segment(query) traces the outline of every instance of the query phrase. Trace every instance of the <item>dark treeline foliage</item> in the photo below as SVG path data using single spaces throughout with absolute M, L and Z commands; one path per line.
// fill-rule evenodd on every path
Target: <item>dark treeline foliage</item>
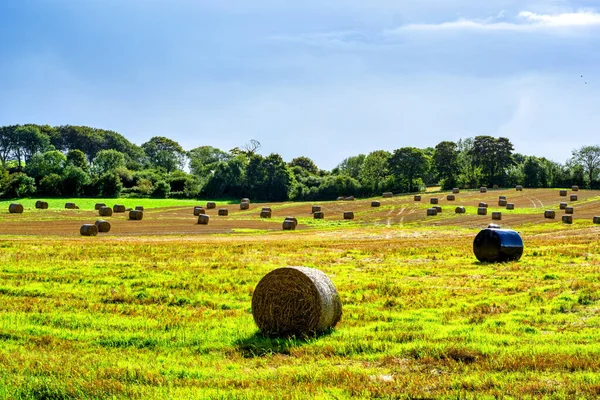
M 573 184 L 589 188 L 598 188 L 600 180 L 600 146 L 587 146 L 573 150 L 572 157 L 564 164 L 537 157 L 515 153 L 512 143 L 506 138 L 482 136 L 455 141 L 444 141 L 431 148 L 402 147 L 392 151 L 380 150 L 347 158 L 331 171 L 321 170 L 309 157 L 301 156 L 286 163 L 279 154 L 262 155 L 258 152 L 262 145 L 256 140 L 227 151 L 204 145 L 186 152 L 178 142 L 166 137 L 153 137 L 138 147 L 117 132 L 81 126 L 55 126 L 27 124 L 0 127 L 0 196 L 10 198 L 31 196 L 100 197 L 128 197 L 221 198 L 250 197 L 257 200 L 273 201 L 294 200 L 327 200 L 343 196 L 371 196 L 387 192 L 404 193 L 422 190 L 426 186 L 440 185 L 444 189 L 498 185 L 506 187 L 521 184 L 527 187 L 566 187 Z

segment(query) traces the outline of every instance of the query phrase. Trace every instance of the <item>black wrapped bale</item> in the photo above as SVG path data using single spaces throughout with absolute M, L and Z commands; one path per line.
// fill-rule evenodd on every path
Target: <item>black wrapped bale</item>
M 573 216 L 571 215 L 563 215 L 562 218 L 562 222 L 568 224 L 572 224 L 573 222 Z
M 113 207 L 113 212 L 116 213 L 125 213 L 126 211 L 126 207 L 124 205 L 116 204 Z
M 484 216 L 487 215 L 487 208 L 485 207 L 478 207 L 477 214 L 480 215 Z
M 507 203 L 506 205 L 506 209 L 509 210 L 514 210 L 515 208 L 515 207 L 514 203 Z
M 77 207 L 75 203 L 69 202 L 67 203 L 65 203 L 65 209 L 77 209 Z
M 578 201 L 578 196 L 576 195 L 571 195 L 570 197 L 570 201 Z
M 195 208 L 194 206 L 193 215 L 195 216 L 199 216 L 201 214 L 205 214 L 206 212 L 204 208 L 200 206 L 196 206 Z
M 215 209 L 216 207 L 216 203 L 214 202 L 207 202 L 206 209 Z
M 24 210 L 24 208 L 21 204 L 15 203 L 13 203 L 9 205 L 9 213 L 13 214 L 22 214 Z
M 568 206 L 568 203 L 564 202 L 561 202 L 560 205 L 559 204 L 561 210 L 565 210 Z
M 38 200 L 37 202 L 36 200 L 35 207 L 37 209 L 48 209 L 48 202 L 44 201 L 42 201 Z
M 320 206 L 313 205 L 311 209 L 311 213 L 315 214 L 313 213 L 317 212 L 322 211 L 322 207 Z
M 324 219 L 324 212 L 320 211 L 318 211 L 313 214 L 315 220 L 316 219 Z
M 371 203 L 371 207 L 380 207 L 381 205 L 382 204 L 378 201 L 372 201 Z
M 430 200 L 430 204 L 438 204 L 439 202 L 438 198 L 431 198 Z
M 241 204 L 240 202 L 240 210 L 248 210 L 250 207 L 250 203 L 246 202 L 242 202 Z
M 516 191 L 523 191 L 523 186 L 521 185 L 517 185 L 516 187 Z
M 480 193 L 487 193 L 487 187 L 481 187 L 480 189 Z
M 567 195 L 567 190 L 561 190 L 560 189 L 559 194 L 561 197 L 566 197 Z
M 228 216 L 228 209 L 222 208 L 218 210 L 218 215 L 221 216 Z
M 354 212 L 349 211 L 345 211 L 347 212 L 344 212 L 343 216 L 345 220 L 353 220 L 354 218 Z
M 421 196 L 419 195 L 415 195 L 414 197 L 414 201 L 421 201 Z
M 504 207 L 508 204 L 506 199 L 500 199 L 498 202 L 498 206 L 503 207 Z
M 574 208 L 570 206 L 569 206 L 565 208 L 565 213 L 568 214 L 573 214 L 574 212 Z
M 393 197 L 393 193 L 391 192 L 384 192 L 382 195 L 383 198 L 391 198 Z
M 210 219 L 209 215 L 203 214 L 199 214 L 198 217 L 197 223 L 202 225 L 206 225 L 209 223 L 209 219 Z
M 260 214 L 260 218 L 271 218 L 272 216 L 272 211 L 263 209 Z
M 451 194 L 452 195 L 447 195 L 447 201 L 455 201 L 456 198 L 455 195 Z
M 108 221 L 102 220 L 98 220 L 94 223 L 97 227 L 99 233 L 107 233 L 110 231 L 111 227 L 110 223 Z
M 85 224 L 81 226 L 80 230 L 80 234 L 83 236 L 97 236 L 98 232 L 98 227 L 94 224 Z
M 105 217 L 109 217 L 112 216 L 113 212 L 112 208 L 106 206 L 102 206 L 98 211 L 99 211 L 99 216 Z
M 544 213 L 544 217 L 548 219 L 554 219 L 556 214 L 554 210 L 546 210 Z
M 513 230 L 503 229 L 492 229 L 488 228 L 479 232 L 474 241 L 473 246 L 473 250 L 476 257 L 480 262 L 499 262 L 518 261 L 521 257 L 523 253 L 523 241 L 519 234 Z
M 134 220 L 139 221 L 143 219 L 144 212 L 137 210 L 132 210 L 130 211 L 129 212 L 129 220 Z
M 97 212 L 101 207 L 105 207 L 107 205 L 104 203 L 96 203 L 94 207 L 94 208 Z
M 502 213 L 500 212 L 492 212 L 492 219 L 495 220 L 501 220 L 502 218 Z
M 577 185 L 573 185 L 571 189 L 573 191 L 579 191 L 579 187 Z
M 437 216 L 437 209 L 433 208 L 429 208 L 428 210 L 427 208 L 427 214 L 425 215 L 430 216 Z
M 277 269 L 269 273 L 262 278 L 254 290 L 252 298 L 252 312 L 254 320 L 261 332 L 267 336 L 302 336 L 318 334 L 332 329 L 340 321 L 342 314 L 342 307 L 340 298 L 335 287 L 331 281 L 321 270 L 304 267 L 288 267 Z
M 593 219 L 593 223 L 596 224 L 600 224 L 600 216 L 594 216 Z
M 460 192 L 459 188 L 453 188 L 452 191 L 453 194 L 459 194 Z
M 456 207 L 455 212 L 457 214 L 465 214 L 466 212 L 466 211 L 465 207 Z

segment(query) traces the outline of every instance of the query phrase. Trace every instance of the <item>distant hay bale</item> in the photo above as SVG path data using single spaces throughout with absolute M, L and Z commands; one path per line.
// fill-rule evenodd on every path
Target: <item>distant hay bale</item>
M 193 215 L 196 216 L 200 215 L 201 214 L 205 214 L 206 212 L 203 207 L 199 206 L 195 206 L 193 211 Z
M 228 216 L 228 209 L 222 208 L 218 210 L 218 215 L 221 216 Z
M 342 317 L 342 307 L 339 295 L 332 281 L 320 270 L 304 267 L 286 267 L 274 270 L 263 277 L 255 288 L 252 298 L 252 312 L 255 322 L 262 333 L 267 336 L 306 336 L 320 333 L 333 329 Z
M 269 207 L 264 207 L 263 206 L 262 211 L 265 211 L 272 212 L 272 209 Z
M 144 212 L 142 211 L 144 211 L 144 207 L 142 206 L 137 206 L 136 205 L 135 210 L 140 211 Z
M 554 219 L 556 215 L 556 212 L 553 210 L 546 210 L 544 213 L 544 217 L 548 219 Z
M 127 212 L 127 213 L 133 210 L 133 208 L 129 208 L 131 207 L 127 208 L 126 207 L 125 212 Z
M 466 208 L 461 206 L 462 207 L 456 207 L 455 209 L 455 213 L 458 214 L 465 214 L 466 212 Z
M 297 225 L 293 220 L 286 219 L 285 221 L 284 219 L 282 226 L 283 230 L 295 230 Z
M 77 207 L 75 203 L 69 202 L 67 203 L 65 203 L 65 209 L 76 209 Z
M 313 213 L 314 219 L 324 219 L 324 212 L 320 211 Z
M 431 198 L 430 200 L 430 204 L 437 204 L 439 203 L 439 199 L 437 198 Z
M 516 191 L 523 191 L 523 186 L 521 185 L 517 185 L 516 187 Z
M 495 190 L 499 189 L 499 185 L 495 184 L 493 186 L 494 191 Z
M 515 208 L 515 207 L 514 203 L 507 203 L 506 205 L 506 209 L 509 210 L 514 210 Z
M 391 198 L 393 197 L 393 193 L 391 192 L 384 192 L 382 195 L 383 198 Z
M 487 215 L 487 208 L 485 207 L 478 207 L 478 209 L 477 214 L 479 215 L 483 215 L 483 216 Z
M 113 212 L 112 208 L 106 206 L 102 206 L 98 211 L 99 211 L 99 216 L 105 217 L 109 217 L 112 216 Z
M 297 218 L 289 216 L 284 219 L 287 220 L 288 220 L 293 222 L 296 227 L 298 225 L 298 221 Z
M 248 210 L 250 207 L 250 203 L 246 202 L 242 202 L 241 204 L 240 202 L 240 210 Z
M 272 212 L 269 210 L 262 209 L 260 214 L 260 218 L 271 218 L 272 216 Z
M 81 226 L 80 230 L 80 234 L 83 236 L 97 236 L 98 232 L 98 227 L 94 224 L 85 224 Z
M 250 204 L 250 199 L 248 198 L 242 198 L 240 202 L 241 203 L 246 203 Z
M 498 202 L 498 206 L 503 207 L 504 207 L 508 204 L 507 201 L 508 200 L 503 199 L 505 200 L 499 200 Z
M 501 229 L 501 226 L 497 224 L 492 223 L 490 224 L 489 224 L 487 228 L 490 229 Z
M 500 212 L 492 212 L 492 220 L 501 220 L 502 218 L 502 213 Z
M 447 200 L 448 201 L 455 201 L 456 199 L 455 195 L 451 194 L 449 194 L 449 196 L 448 194 L 446 198 Z
M 95 223 L 96 226 L 99 233 L 106 233 L 110 231 L 111 227 L 110 223 L 108 221 L 102 220 L 97 220 Z
M 419 195 L 415 195 L 414 197 L 414 201 L 421 201 L 421 196 Z
M 568 224 L 572 224 L 573 222 L 573 216 L 571 215 L 563 215 L 562 218 L 562 222 Z
M 126 211 L 126 207 L 123 205 L 115 204 L 113 207 L 113 212 L 116 213 L 125 213 Z
M 48 209 L 48 202 L 39 200 L 37 202 L 36 200 L 35 207 L 37 209 Z
M 452 191 L 453 194 L 459 194 L 460 192 L 459 188 L 453 188 Z
M 569 203 L 563 202 L 561 202 L 560 205 L 559 204 L 561 210 L 565 210 L 567 208 L 568 204 Z
M 349 197 L 345 197 L 344 200 L 347 201 L 354 201 L 355 199 L 355 197 L 353 196 L 347 196 Z
M 473 243 L 473 250 L 476 257 L 480 262 L 499 262 L 518 261 L 521 257 L 523 253 L 523 240 L 517 232 L 511 230 L 494 228 L 488 228 L 479 232 Z
M 207 202 L 206 209 L 215 209 L 216 207 L 216 203 L 214 202 Z
M 9 205 L 9 213 L 14 214 L 22 214 L 24 210 L 24 208 L 21 204 L 17 203 L 13 203 Z
M 438 215 L 440 213 L 442 213 L 442 207 L 440 206 L 435 206 L 431 207 L 433 208 L 437 211 Z
M 430 216 L 437 216 L 437 209 L 435 208 L 428 208 L 427 210 L 427 214 L 425 215 Z
M 578 201 L 578 196 L 576 195 L 571 195 L 570 197 L 570 201 Z
M 315 214 L 313 213 L 317 212 L 322 211 L 322 207 L 321 206 L 313 205 L 312 208 L 311 213 Z
M 593 219 L 593 223 L 596 224 L 600 224 L 600 216 L 594 216 Z
M 499 200 L 507 200 L 507 197 L 502 195 L 500 197 L 499 195 Z
M 480 193 L 487 193 L 487 187 L 481 187 L 480 189 Z
M 94 209 L 97 211 L 98 210 L 102 207 L 106 206 L 106 204 L 104 203 L 96 203 L 94 207 Z
M 567 195 L 567 190 L 561 190 L 560 189 L 559 194 L 561 197 L 566 197 Z
M 338 198 L 337 196 L 337 201 L 343 201 L 344 199 L 344 197 L 343 196 L 339 196 Z
M 136 210 L 133 210 L 129 211 L 129 220 L 134 220 L 139 221 L 143 219 L 143 215 L 144 215 L 143 211 Z
M 480 202 L 478 206 L 478 207 L 483 208 L 488 208 L 488 204 L 484 202 Z
M 354 218 L 354 212 L 350 211 L 347 211 L 343 213 L 343 216 L 345 220 L 353 220 Z
M 381 205 L 382 204 L 378 201 L 372 201 L 371 203 L 371 207 L 380 207 Z
M 565 208 L 565 214 L 573 214 L 574 212 L 574 208 L 571 206 L 569 206 Z
M 573 185 L 571 189 L 573 191 L 579 191 L 579 187 L 577 185 Z
M 199 214 L 198 217 L 197 223 L 202 225 L 206 225 L 209 223 L 209 219 L 210 219 L 209 215 L 203 214 Z

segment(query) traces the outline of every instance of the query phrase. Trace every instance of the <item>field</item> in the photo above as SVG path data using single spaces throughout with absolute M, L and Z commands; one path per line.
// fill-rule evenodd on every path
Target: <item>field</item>
M 380 199 L 381 207 L 371 208 L 371 200 L 321 202 L 326 219 L 312 219 L 310 203 L 252 204 L 250 210 L 241 211 L 238 204 L 218 204 L 229 209 L 229 217 L 218 217 L 215 210 L 208 210 L 210 225 L 198 225 L 192 211 L 193 201 L 145 203 L 133 200 L 104 200 L 108 204 L 145 205 L 143 221 L 127 221 L 125 214 L 113 214 L 111 232 L 97 237 L 80 237 L 78 226 L 98 220 L 92 200 L 80 201 L 81 210 L 62 210 L 65 200 L 53 202 L 49 210 L 34 210 L 34 199 L 24 203 L 24 214 L 8 214 L 8 203 L 0 203 L 0 399 L 140 398 L 215 399 L 401 398 L 600 398 L 600 225 L 592 224 L 592 217 L 600 214 L 600 191 L 579 191 L 576 203 L 558 195 L 558 190 L 510 190 L 459 193 L 453 202 L 445 200 L 447 193 L 425 193 L 420 203 L 409 196 Z M 338 288 L 343 304 L 342 320 L 331 333 L 315 338 L 267 339 L 259 334 L 249 309 L 254 287 L 265 274 L 279 266 L 312 266 L 326 273 Z M 497 265 L 477 262 L 471 247 L 477 231 L 491 223 L 491 211 L 503 211 L 502 227 L 518 230 L 526 243 L 521 261 Z M 575 207 L 574 224 L 562 224 L 561 200 Z M 425 217 L 430 197 L 438 197 L 444 212 L 434 217 Z M 298 231 L 281 231 L 281 221 L 288 215 L 299 218 Z M 513 212 L 497 206 L 498 195 L 505 195 L 516 208 Z M 263 221 L 257 216 L 262 206 L 273 208 L 273 219 Z M 476 216 L 478 202 L 490 204 L 488 216 Z M 343 221 L 342 211 L 355 211 L 355 221 Z M 555 221 L 542 217 L 547 208 L 558 212 Z M 466 215 L 454 214 L 455 206 L 466 206 Z

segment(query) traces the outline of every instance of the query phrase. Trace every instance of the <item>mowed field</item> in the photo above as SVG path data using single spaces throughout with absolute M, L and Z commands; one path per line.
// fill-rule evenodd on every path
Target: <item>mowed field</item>
M 209 226 L 197 225 L 191 202 L 145 205 L 143 221 L 128 221 L 125 214 L 112 214 L 110 232 L 96 237 L 80 237 L 79 226 L 99 220 L 89 201 L 79 210 L 60 210 L 53 201 L 49 210 L 34 210 L 32 201 L 24 203 L 24 214 L 8 214 L 8 202 L 0 205 L 0 398 L 60 399 L 79 398 L 241 398 L 595 398 L 600 397 L 600 226 L 592 223 L 593 216 L 600 216 L 600 191 L 579 191 L 576 203 L 559 196 L 558 190 L 510 190 L 457 193 L 455 201 L 446 201 L 446 193 L 425 193 L 419 203 L 410 196 L 349 201 L 320 202 L 326 219 L 313 220 L 310 203 L 252 204 L 250 210 L 240 210 L 238 204 L 217 204 L 229 210 L 229 217 L 220 217 L 211 209 Z M 296 265 L 315 267 L 326 273 L 337 287 L 343 306 L 343 317 L 333 332 L 316 338 L 266 339 L 259 334 L 251 314 L 251 295 L 260 278 L 275 268 Z M 503 211 L 501 226 L 519 231 L 526 245 L 521 261 L 503 264 L 480 264 L 472 254 L 474 235 L 491 223 L 491 211 Z M 559 203 L 564 200 L 575 208 L 573 225 L 562 224 Z M 431 197 L 437 197 L 443 210 L 437 217 L 425 216 Z M 297 231 L 281 231 L 284 217 L 295 216 L 300 221 Z M 516 206 L 513 212 L 496 205 L 501 194 Z M 489 203 L 488 216 L 475 215 L 480 201 Z M 274 211 L 271 219 L 259 219 L 260 208 L 268 206 Z M 103 200 L 134 207 L 136 200 Z M 556 210 L 556 220 L 544 219 L 544 210 Z M 343 221 L 344 210 L 356 213 L 354 221 Z M 465 216 L 453 213 L 456 206 L 466 206 Z M 381 201 L 381 207 L 370 207 L 373 200 Z

